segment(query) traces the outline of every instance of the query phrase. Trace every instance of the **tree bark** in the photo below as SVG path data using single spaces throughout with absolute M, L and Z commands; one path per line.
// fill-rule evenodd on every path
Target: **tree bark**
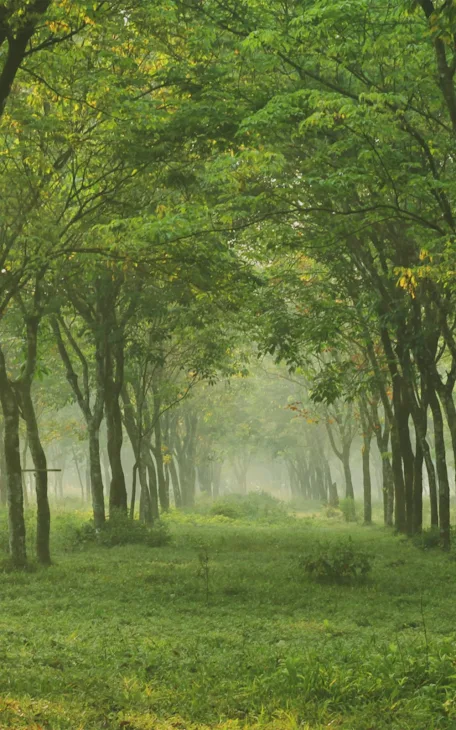
M 433 415 L 437 472 L 439 488 L 439 502 L 440 532 L 443 549 L 449 550 L 450 545 L 450 491 L 446 459 L 443 418 L 440 405 L 436 394 L 434 388 L 429 388 L 428 393 L 431 410 Z
M 169 491 L 167 487 L 165 475 L 163 453 L 163 448 L 161 430 L 160 418 L 158 415 L 153 419 L 155 420 L 154 429 L 155 443 L 153 449 L 155 459 L 158 484 L 158 491 L 161 510 L 165 512 L 169 511 Z
M 123 440 L 122 417 L 119 399 L 123 381 L 124 359 L 122 343 L 118 342 L 114 345 L 108 344 L 106 348 L 106 361 L 105 408 L 107 428 L 107 445 L 111 471 L 111 478 L 109 498 L 110 516 L 116 509 L 127 515 L 128 510 L 125 478 L 121 456 L 121 452 Z
M 342 452 L 342 460 L 345 482 L 346 490 L 345 497 L 355 499 L 350 463 L 350 448 L 348 448 L 344 444 Z
M 387 456 L 382 459 L 382 474 L 384 498 L 384 521 L 386 526 L 392 527 L 394 523 L 394 481 L 393 472 L 390 460 Z
M 47 461 L 45 453 L 41 443 L 35 411 L 30 391 L 31 382 L 24 381 L 20 390 L 20 396 L 22 411 L 26 424 L 29 446 L 35 469 L 35 480 L 37 511 L 36 549 L 38 562 L 49 566 L 51 562 L 50 549 L 50 526 L 51 518 L 48 497 L 48 484 Z
M 7 494 L 9 537 L 9 550 L 12 563 L 17 568 L 24 568 L 27 563 L 25 536 L 25 526 L 21 467 L 19 445 L 19 410 L 16 397 L 8 378 L 3 351 L 0 347 L 0 399 L 3 411 L 4 425 L 4 448 L 7 483 Z
M 102 528 L 105 523 L 105 512 L 104 489 L 101 466 L 100 455 L 100 451 L 99 428 L 95 422 L 91 419 L 88 430 L 89 434 L 89 453 L 90 475 L 93 511 L 95 528 L 98 529 Z
M 3 418 L 0 421 L 0 506 L 6 506 L 7 502 L 7 495 L 6 472 L 5 456 L 4 447 L 4 423 Z
M 154 520 L 159 518 L 159 510 L 158 489 L 156 469 L 155 466 L 150 449 L 145 447 L 145 461 L 147 468 L 148 478 L 149 484 L 150 506 L 153 521 Z
M 413 497 L 413 534 L 419 534 L 422 530 L 423 508 L 423 476 L 424 454 L 422 446 L 418 438 L 415 449 L 414 468 Z
M 176 508 L 180 509 L 182 506 L 182 497 L 180 485 L 179 477 L 174 459 L 173 457 L 168 465 L 169 467 L 173 488 L 174 500 Z

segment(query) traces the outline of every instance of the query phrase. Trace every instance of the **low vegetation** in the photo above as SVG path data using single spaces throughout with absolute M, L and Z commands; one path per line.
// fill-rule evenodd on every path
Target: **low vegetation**
M 262 522 L 261 515 L 268 498 L 252 496 L 225 501 L 244 516 L 224 516 L 204 507 L 193 513 L 169 512 L 159 533 L 167 536 L 158 547 L 124 538 L 129 525 L 110 527 L 110 550 L 92 535 L 85 512 L 59 513 L 54 520 L 53 543 L 55 562 L 50 568 L 19 573 L 3 572 L 0 602 L 0 727 L 57 730 L 122 730 L 272 729 L 277 730 L 338 728 L 345 730 L 451 730 L 456 722 L 455 554 L 420 550 L 412 541 L 396 536 L 382 527 L 365 527 L 311 511 L 306 515 L 281 517 L 284 506 L 277 503 L 276 521 Z M 302 569 L 318 556 L 320 561 L 334 562 L 335 580 L 315 580 L 317 569 Z M 250 517 L 251 505 L 256 503 L 260 519 Z M 338 562 L 340 558 L 349 563 L 348 575 Z

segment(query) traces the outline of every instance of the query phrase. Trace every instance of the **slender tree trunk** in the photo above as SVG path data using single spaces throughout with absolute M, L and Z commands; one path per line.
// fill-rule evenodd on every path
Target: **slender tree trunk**
M 344 444 L 342 452 L 342 460 L 345 482 L 346 490 L 345 497 L 355 499 L 350 463 L 350 448 L 345 445 Z
M 401 379 L 389 332 L 386 327 L 381 327 L 381 337 L 391 376 L 393 408 L 390 417 L 391 432 L 392 464 L 395 495 L 395 527 L 400 532 L 407 533 L 407 515 L 406 482 L 410 488 L 410 474 L 405 478 L 402 449 L 405 445 L 405 434 L 404 423 L 406 423 L 408 432 L 408 411 L 402 415 L 402 400 Z M 413 459 L 411 462 L 412 471 L 411 494 L 413 494 Z M 402 351 L 405 349 L 402 342 L 398 344 L 398 349 Z M 389 405 L 385 400 L 384 405 L 386 413 Z M 381 306 L 379 314 L 383 316 L 385 312 Z M 410 502 L 412 505 L 413 498 Z
M 334 507 L 338 507 L 339 503 L 339 500 L 336 482 L 333 481 L 330 466 L 328 461 L 325 457 L 324 462 L 324 467 L 329 496 L 329 504 Z
M 172 458 L 169 464 L 169 468 L 173 487 L 174 500 L 176 508 L 182 508 L 182 497 L 180 485 L 179 477 L 174 459 Z
M 100 455 L 99 426 L 94 422 L 89 425 L 89 452 L 90 476 L 94 522 L 96 530 L 102 528 L 105 523 L 105 513 L 104 488 L 101 468 Z
M 402 404 L 399 413 L 398 425 L 400 445 L 403 464 L 406 516 L 406 531 L 409 535 L 413 534 L 413 492 L 414 470 L 414 456 L 410 438 L 409 419 L 410 411 L 406 402 L 404 390 L 402 388 Z
M 109 464 L 109 459 L 107 451 L 107 445 L 105 449 L 104 446 L 101 450 L 101 461 L 103 468 L 103 480 L 106 498 L 109 500 L 109 487 L 111 479 Z
M 452 388 L 446 387 L 438 391 L 443 405 L 452 443 L 454 464 L 456 465 L 456 407 L 454 402 Z
M 154 520 L 159 518 L 159 512 L 158 489 L 157 477 L 155 465 L 150 450 L 147 448 L 145 455 L 145 462 L 147 466 L 149 484 L 150 504 L 153 521 Z
M 423 481 L 422 477 L 423 461 L 424 460 L 428 477 L 430 497 L 431 521 L 431 527 L 438 528 L 438 506 L 436 473 L 435 468 L 427 439 L 427 417 L 426 413 L 422 413 L 414 420 L 416 432 L 416 447 L 414 471 L 414 503 L 413 507 L 414 513 L 413 521 L 414 525 L 414 532 L 421 532 L 422 528 L 423 508 Z
M 384 521 L 386 526 L 392 527 L 394 523 L 394 481 L 393 472 L 390 460 L 387 456 L 382 459 L 382 476 L 383 482 L 384 504 Z
M 424 454 L 422 446 L 419 440 L 417 439 L 415 451 L 414 466 L 413 500 L 413 535 L 422 532 L 423 508 L 423 476 Z
M 122 430 L 122 422 L 120 406 L 117 398 L 109 396 L 109 389 L 107 389 L 106 410 L 106 414 L 108 437 L 107 445 L 111 471 L 111 478 L 109 498 L 110 515 L 115 509 L 127 514 L 127 494 L 124 474 L 121 457 L 121 451 L 123 439 Z
M 158 491 L 161 510 L 165 512 L 169 510 L 169 492 L 167 488 L 165 475 L 163 455 L 162 439 L 160 418 L 156 416 L 154 428 L 155 441 L 155 445 L 153 450 L 155 458 L 158 483 Z
M 363 481 L 364 513 L 364 524 L 369 525 L 372 523 L 372 490 L 370 466 L 370 449 L 371 439 L 367 434 L 363 435 L 362 459 Z
M 123 345 L 120 341 L 113 345 L 107 344 L 106 349 L 105 409 L 107 429 L 107 444 L 111 473 L 111 478 L 109 498 L 110 517 L 116 509 L 127 515 L 128 510 L 126 485 L 121 455 L 123 437 L 122 416 L 119 399 L 123 383 L 124 361 Z
M 446 459 L 443 418 L 439 402 L 436 394 L 434 388 L 429 388 L 429 401 L 433 416 L 436 458 L 436 463 L 439 487 L 439 504 L 440 526 L 440 532 L 443 548 L 447 550 L 450 546 L 450 491 Z
M 393 423 L 391 433 L 392 463 L 392 468 L 394 484 L 394 492 L 395 514 L 394 521 L 396 529 L 400 532 L 406 532 L 406 513 L 405 492 L 401 450 L 398 431 L 395 423 Z
M 136 492 L 137 479 L 138 469 L 138 465 L 136 461 L 133 467 L 132 480 L 132 490 L 131 494 L 130 513 L 130 519 L 133 520 L 135 512 Z
M 6 366 L 3 353 L 0 348 L 0 398 L 3 412 L 4 424 L 4 448 L 7 484 L 7 495 L 9 534 L 9 546 L 11 561 L 16 568 L 24 568 L 27 563 L 22 478 L 19 444 L 19 410 L 16 397 L 7 375 Z
M 28 465 L 27 463 L 28 445 L 28 432 L 26 435 L 23 444 L 21 460 L 22 470 L 22 481 L 23 495 L 24 507 L 28 509 L 29 503 L 28 487 L 27 480 L 27 476 L 24 472 Z
M 6 468 L 4 446 L 4 422 L 2 417 L 0 420 L 0 506 L 6 506 L 7 502 L 7 495 L 6 472 Z
M 368 406 L 366 400 L 360 400 L 360 411 L 362 430 L 362 460 L 363 482 L 363 496 L 364 524 L 369 526 L 372 522 L 372 485 L 370 465 L 370 457 L 372 434 L 371 426 L 368 415 Z
M 30 383 L 24 382 L 20 390 L 22 410 L 26 425 L 29 444 L 35 470 L 35 479 L 37 510 L 36 550 L 38 561 L 48 566 L 51 562 L 50 551 L 50 524 L 51 520 L 48 496 L 48 484 L 47 461 L 45 453 L 41 443 L 35 411 L 30 391 Z

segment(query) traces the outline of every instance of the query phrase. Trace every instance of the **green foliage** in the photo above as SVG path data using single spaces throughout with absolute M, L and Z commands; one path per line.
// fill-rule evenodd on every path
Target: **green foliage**
M 356 507 L 354 499 L 350 497 L 346 497 L 339 501 L 339 508 L 343 515 L 346 522 L 355 522 L 357 519 L 356 511 Z
M 228 518 L 232 520 L 235 519 L 240 519 L 242 515 L 238 505 L 236 503 L 227 501 L 217 501 L 211 506 L 210 510 L 210 514 L 216 516 L 223 516 Z
M 427 550 L 435 548 L 439 548 L 441 545 L 441 537 L 439 528 L 432 527 L 421 530 L 422 532 L 413 536 L 412 541 L 415 546 L 423 550 Z
M 150 547 L 161 547 L 170 543 L 171 537 L 168 526 L 162 522 L 155 523 L 153 527 L 149 527 L 145 523 L 131 519 L 119 512 L 111 516 L 102 529 L 96 530 L 92 522 L 87 522 L 75 530 L 74 537 L 74 547 L 96 544 L 106 547 L 110 547 L 133 544 L 141 544 Z
M 246 495 L 241 495 L 233 494 L 227 495 L 221 500 L 214 503 L 210 508 L 210 515 L 222 515 L 233 520 L 242 520 L 270 522 L 278 522 L 282 521 L 288 517 L 287 505 L 268 493 L 264 492 L 251 492 Z
M 338 508 L 336 508 L 330 505 L 326 505 L 324 509 L 324 514 L 327 518 L 335 520 L 342 518 L 344 516 L 342 510 Z
M 323 544 L 317 543 L 313 552 L 302 560 L 302 564 L 306 573 L 315 580 L 332 583 L 349 583 L 363 581 L 371 571 L 372 567 L 371 560 L 367 553 L 354 544 L 353 540 L 349 537 L 348 541 Z

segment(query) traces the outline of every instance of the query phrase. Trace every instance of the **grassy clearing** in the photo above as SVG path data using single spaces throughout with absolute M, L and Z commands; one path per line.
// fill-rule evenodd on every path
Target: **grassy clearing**
M 317 516 L 292 519 L 280 515 L 264 517 L 256 523 L 203 511 L 168 517 L 173 544 L 158 548 L 130 545 L 109 548 L 75 543 L 75 531 L 85 518 L 84 514 L 60 515 L 54 519 L 54 566 L 22 574 L 1 573 L 0 605 L 0 727 L 60 730 L 131 730 L 269 728 L 277 730 L 339 728 L 346 730 L 427 730 L 456 728 L 456 640 L 453 633 L 456 599 L 456 563 L 453 555 L 421 550 L 379 527 L 367 528 Z M 372 557 L 372 572 L 367 582 L 345 585 L 321 584 L 306 576 L 302 559 L 314 550 L 316 542 L 345 542 L 350 534 L 355 546 Z M 202 563 L 202 550 L 208 561 L 208 573 Z

